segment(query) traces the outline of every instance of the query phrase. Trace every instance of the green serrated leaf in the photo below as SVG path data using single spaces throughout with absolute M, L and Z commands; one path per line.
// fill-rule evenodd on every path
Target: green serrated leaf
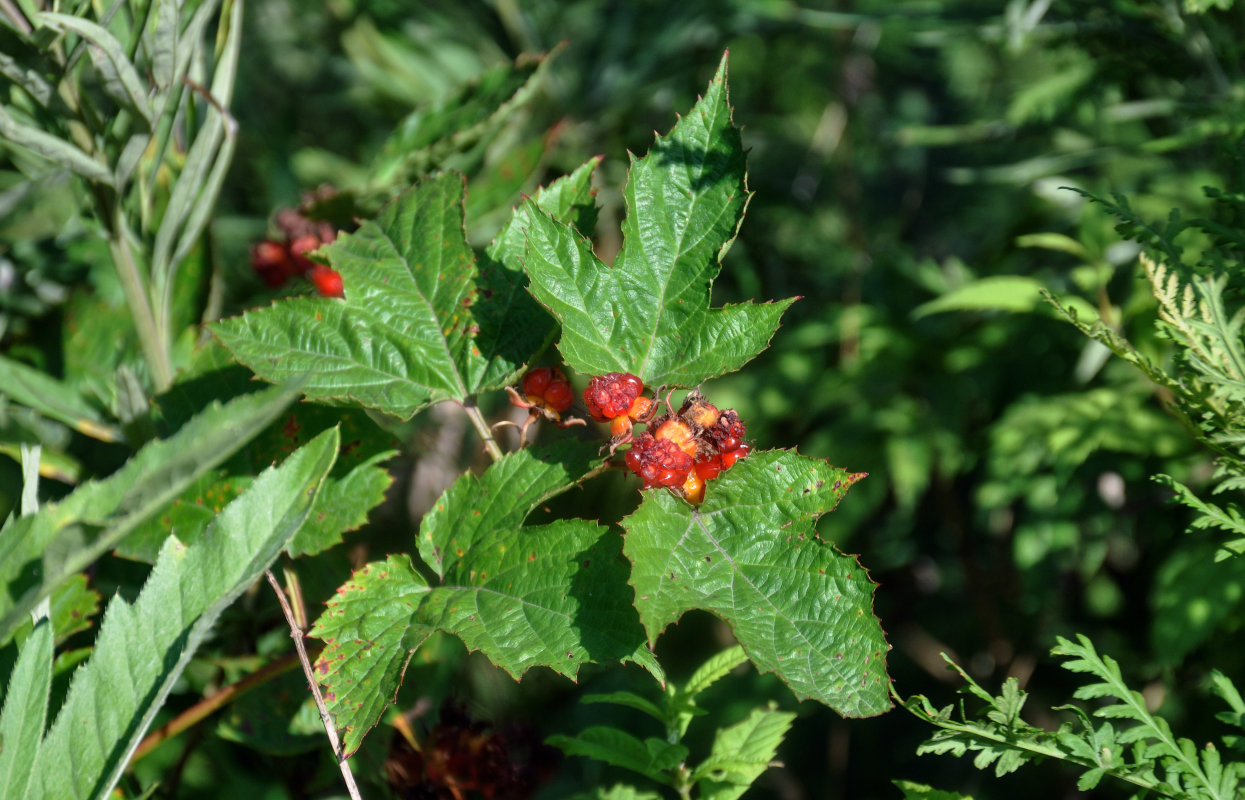
M 679 693 L 692 699 L 707 689 L 731 671 L 742 664 L 747 662 L 748 658 L 742 647 L 736 646 L 723 651 L 715 655 L 699 667 Z
M 799 698 L 815 698 L 847 716 L 879 715 L 890 707 L 885 656 L 890 647 L 872 610 L 873 583 L 854 557 L 843 554 L 814 534 L 815 519 L 834 508 L 854 482 L 863 477 L 787 450 L 755 452 L 710 484 L 703 504 L 697 509 L 663 490 L 646 491 L 640 508 L 625 521 L 624 551 L 633 564 L 631 582 L 636 591 L 636 604 L 651 643 L 666 627 L 691 609 L 707 609 L 727 622 L 759 671 L 777 673 Z
M 635 662 L 661 680 L 661 670 L 646 645 L 626 582 L 627 566 L 621 558 L 619 538 L 596 523 L 584 520 L 566 520 L 542 526 L 491 530 L 486 538 L 445 564 L 443 582 L 430 593 L 417 616 L 421 623 L 456 634 L 470 650 L 481 650 L 491 661 L 517 679 L 533 666 L 545 666 L 574 679 L 583 663 Z
M 518 529 L 531 511 L 548 499 L 564 492 L 590 471 L 600 460 L 597 446 L 589 442 L 565 440 L 552 446 L 527 448 L 509 454 L 491 466 L 479 477 L 469 473 L 462 475 L 436 502 L 421 523 L 418 544 L 420 556 L 437 575 L 441 575 L 477 542 L 497 530 Z
M 700 790 L 700 797 L 710 800 L 736 800 L 770 766 L 796 715 L 771 709 L 755 709 L 743 722 L 718 730 L 709 757 L 697 767 L 692 776 Z
M 35 767 L 46 799 L 105 798 L 118 781 L 132 753 L 169 692 L 220 613 L 259 577 L 310 513 L 315 497 L 337 454 L 337 430 L 329 430 L 278 466 L 262 473 L 248 492 L 229 505 L 200 542 L 189 548 L 170 538 L 133 606 L 118 596 L 108 605 L 92 659 L 74 675 L 65 703 L 46 737 Z
M 393 701 L 412 652 L 426 640 L 433 630 L 413 621 L 415 611 L 428 592 L 428 586 L 405 555 L 393 555 L 384 561 L 371 563 L 358 570 L 340 587 L 310 631 L 310 635 L 325 642 L 325 647 L 314 666 L 318 680 L 325 689 L 325 702 L 341 733 L 345 753 L 353 753 L 384 711 Z
M 0 796 L 12 800 L 24 800 L 29 797 L 46 720 L 53 668 L 53 628 L 50 620 L 46 616 L 35 625 L 32 633 L 21 648 L 16 665 L 9 677 L 0 714 Z
M 635 373 L 649 385 L 691 386 L 740 367 L 766 347 L 791 299 L 775 303 L 733 305 L 715 309 L 709 307 L 711 284 L 742 220 L 749 195 L 739 131 L 731 124 L 724 58 L 703 99 L 664 137 L 659 136 L 645 158 L 632 161 L 625 196 L 627 215 L 623 225 L 624 244 L 612 268 L 598 261 L 587 238 L 541 214 L 533 214 L 525 262 L 534 296 L 554 314 L 564 327 L 559 348 L 568 366 L 591 376 L 616 371 Z
M 129 462 L 108 478 L 82 485 L 58 503 L 46 505 L 37 513 L 0 530 L 0 643 L 8 640 L 29 609 L 101 555 L 119 544 L 131 533 L 194 482 L 220 464 L 265 427 L 298 395 L 296 389 L 276 387 L 221 404 L 213 403 L 171 437 L 146 444 Z
M 582 731 L 574 737 L 559 735 L 549 737 L 546 742 L 562 750 L 569 755 L 590 757 L 637 773 L 663 784 L 670 784 L 669 772 L 688 757 L 688 748 L 658 739 L 650 738 L 643 741 L 623 731 L 603 726 L 593 726 Z

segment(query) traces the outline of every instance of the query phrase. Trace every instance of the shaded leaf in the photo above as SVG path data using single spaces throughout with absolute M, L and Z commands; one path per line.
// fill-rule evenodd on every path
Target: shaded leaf
M 126 55 L 124 47 L 109 30 L 92 21 L 71 15 L 49 12 L 41 12 L 36 16 L 37 21 L 58 32 L 70 31 L 80 36 L 89 43 L 89 52 L 92 62 L 102 78 L 102 85 L 106 93 L 124 107 L 136 113 L 150 126 L 152 119 L 152 111 L 145 87 L 137 71 Z
M 0 355 L 0 395 L 6 395 L 14 401 L 34 410 L 40 414 L 64 423 L 84 434 L 105 442 L 120 442 L 123 437 L 118 429 L 103 419 L 98 410 L 85 401 L 78 393 L 46 373 Z
M 700 790 L 700 797 L 715 800 L 736 800 L 768 768 L 797 715 L 771 709 L 755 709 L 746 720 L 717 731 L 709 757 L 698 766 L 693 774 Z
M 94 159 L 72 144 L 14 118 L 4 106 L 0 104 L 0 136 L 14 144 L 23 147 L 44 158 L 89 180 L 106 185 L 112 185 L 113 179 L 111 170 L 105 165 Z
M 869 716 L 890 708 L 885 659 L 889 646 L 872 609 L 873 583 L 858 562 L 815 536 L 814 520 L 835 507 L 853 483 L 863 477 L 787 450 L 755 452 L 710 484 L 704 502 L 698 509 L 662 490 L 645 491 L 640 508 L 625 520 L 624 551 L 633 564 L 631 582 L 636 590 L 636 604 L 651 643 L 666 627 L 691 609 L 706 609 L 724 619 L 759 671 L 777 673 L 799 698 L 815 698 L 847 716 Z
M 546 741 L 569 755 L 589 757 L 636 772 L 660 783 L 670 784 L 669 773 L 688 757 L 688 750 L 681 745 L 669 743 L 661 739 L 649 738 L 643 741 L 623 731 L 603 726 L 593 726 L 582 731 L 574 737 L 559 735 L 549 737 Z

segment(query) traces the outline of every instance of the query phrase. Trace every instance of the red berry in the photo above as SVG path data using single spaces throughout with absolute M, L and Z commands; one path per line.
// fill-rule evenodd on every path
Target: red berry
M 625 461 L 630 469 L 644 480 L 644 489 L 660 486 L 677 487 L 684 483 L 693 466 L 693 458 L 668 439 L 658 439 L 645 432 L 635 439 L 625 457 Z
M 746 433 L 746 427 L 734 410 L 727 410 L 722 412 L 713 425 L 706 430 L 707 437 L 721 453 L 726 453 L 739 448 Z
M 295 270 L 284 245 L 272 240 L 264 240 L 251 247 L 251 261 L 252 267 L 268 286 L 275 287 L 280 286 L 294 274 Z
M 560 413 L 569 409 L 574 399 L 573 391 L 569 383 L 564 380 L 553 380 L 544 391 L 543 399 L 550 410 Z
M 554 379 L 554 369 L 546 367 L 531 369 L 523 378 L 521 383 L 523 392 L 530 399 L 542 398 L 547 388 Z M 565 378 L 558 372 L 558 377 L 565 383 Z
M 695 461 L 695 472 L 705 481 L 711 480 L 717 477 L 723 469 L 723 462 L 720 454 L 714 453 L 714 454 L 703 456 Z
M 751 449 L 749 445 L 741 444 L 732 450 L 721 453 L 720 457 L 722 465 L 722 469 L 729 469 L 737 461 L 747 456 Z
M 323 265 L 315 264 L 310 271 L 308 276 L 319 294 L 324 297 L 339 298 L 344 297 L 344 289 L 341 275 L 333 269 Z
M 308 234 L 299 236 L 291 241 L 289 245 L 289 251 L 291 259 L 295 267 L 300 272 L 305 273 L 314 270 L 315 263 L 305 255 L 321 247 L 321 240 L 315 235 Z
M 621 415 L 627 415 L 634 402 L 644 388 L 643 382 L 636 376 L 628 373 L 613 372 L 606 375 L 591 378 L 583 396 L 590 415 L 596 420 L 604 422 Z

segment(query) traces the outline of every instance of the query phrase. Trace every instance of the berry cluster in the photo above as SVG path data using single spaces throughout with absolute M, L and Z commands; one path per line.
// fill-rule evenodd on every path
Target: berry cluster
M 622 372 L 591 379 L 584 399 L 594 419 L 609 421 L 612 438 L 611 452 L 623 443 L 631 442 L 625 457 L 625 464 L 645 482 L 643 488 L 667 487 L 697 506 L 704 500 L 705 484 L 748 454 L 750 447 L 742 442 L 747 430 L 734 410 L 721 411 L 696 391 L 690 392 L 677 414 L 666 400 L 668 414 L 653 419 L 658 403 L 642 395 L 644 383 L 638 377 Z M 646 423 L 648 430 L 633 437 L 633 422 Z
M 644 394 L 645 386 L 640 378 L 630 373 L 614 372 L 591 378 L 582 396 L 589 415 L 597 421 L 610 423 L 610 454 L 629 442 L 624 461 L 628 468 L 643 480 L 643 489 L 666 487 L 696 506 L 704 500 L 705 484 L 748 454 L 750 447 L 743 442 L 747 429 L 734 410 L 721 411 L 696 390 L 688 394 L 677 413 L 666 398 L 667 413 L 655 418 L 659 401 Z M 526 441 L 527 428 L 541 415 L 562 427 L 587 423 L 574 417 L 561 418 L 572 404 L 571 389 L 563 373 L 556 368 L 543 367 L 530 370 L 521 381 L 522 394 L 508 386 L 511 404 L 531 410 L 527 422 L 521 426 L 520 447 Z M 646 431 L 634 436 L 634 424 L 647 425 Z M 516 424 L 504 421 L 497 426 Z
M 281 233 L 281 239 L 266 239 L 251 247 L 251 265 L 268 286 L 277 287 L 298 276 L 307 276 L 322 297 L 344 297 L 342 278 L 338 272 L 327 266 L 311 260 L 307 254 L 336 239 L 337 231 L 330 223 L 309 219 L 293 209 L 282 209 L 273 220 Z
M 631 439 L 633 422 L 647 423 L 657 408 L 653 400 L 642 395 L 644 384 L 637 376 L 627 373 L 614 372 L 591 378 L 584 394 L 584 400 L 590 415 L 599 422 L 609 422 L 612 441 L 610 452 Z

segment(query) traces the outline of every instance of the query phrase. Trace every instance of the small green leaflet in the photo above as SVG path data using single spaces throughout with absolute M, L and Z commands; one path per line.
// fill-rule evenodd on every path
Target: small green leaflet
M 890 707 L 885 659 L 889 646 L 872 608 L 874 585 L 855 557 L 845 555 L 815 535 L 815 519 L 832 510 L 862 474 L 853 474 L 791 451 L 764 451 L 753 453 L 709 484 L 704 503 L 696 509 L 664 490 L 647 490 L 639 510 L 625 520 L 624 551 L 633 564 L 631 583 L 636 588 L 636 604 L 651 643 L 689 609 L 706 609 L 726 621 L 760 672 L 775 672 L 800 699 L 814 698 L 848 717 L 880 714 Z
M 632 160 L 625 196 L 627 215 L 623 225 L 624 244 L 612 268 L 593 255 L 591 242 L 566 224 L 533 212 L 525 263 L 534 295 L 564 326 L 559 348 L 567 365 L 589 376 L 621 371 L 636 374 L 648 385 L 690 386 L 739 368 L 766 347 L 793 298 L 774 303 L 709 307 L 711 285 L 741 223 L 749 197 L 740 133 L 731 123 L 725 56 L 705 95 L 666 137 L 658 136 L 646 157 Z
M 440 400 L 464 401 L 477 393 L 504 387 L 551 338 L 554 323 L 531 316 L 523 306 L 521 274 L 509 227 L 524 222 L 526 213 L 515 213 L 481 270 L 464 236 L 463 176 L 448 172 L 416 185 L 383 208 L 377 218 L 321 250 L 343 279 L 345 299 L 301 297 L 287 300 L 208 326 L 235 358 L 266 380 L 276 382 L 294 375 L 310 375 L 304 389 L 309 399 L 356 403 L 405 418 Z M 591 202 L 590 169 L 582 169 L 537 194 L 530 202 L 567 220 L 577 219 Z

